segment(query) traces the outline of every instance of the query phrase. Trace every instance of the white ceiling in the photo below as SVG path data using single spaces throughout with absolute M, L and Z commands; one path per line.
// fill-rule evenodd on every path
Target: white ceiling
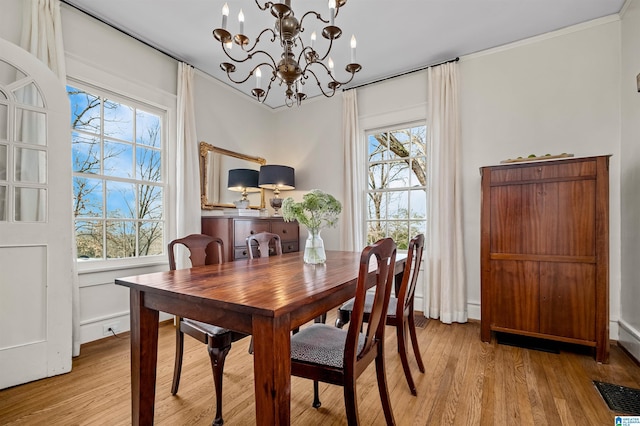
M 357 37 L 357 60 L 363 67 L 347 87 L 351 87 L 480 51 L 619 12 L 626 0 L 348 0 L 336 19 L 335 24 L 343 29 L 343 36 L 335 41 L 331 56 L 336 64 L 337 78 L 342 81 L 349 76 L 343 69 L 349 61 L 349 43 L 352 33 Z M 219 43 L 212 37 L 212 30 L 221 26 L 221 10 L 225 1 L 229 4 L 230 10 L 228 29 L 233 33 L 238 31 L 237 14 L 241 8 L 245 16 L 245 34 L 253 40 L 263 28 L 273 28 L 275 18 L 268 12 L 260 10 L 253 0 L 62 0 L 138 39 L 232 86 L 248 96 L 256 83 L 253 77 L 244 85 L 231 84 L 218 64 L 226 60 Z M 325 19 L 328 15 L 327 0 L 292 0 L 292 7 L 298 20 L 309 10 L 318 11 Z M 317 21 L 314 16 L 308 16 L 303 23 L 305 30 L 301 37 L 307 45 L 312 31 L 318 32 L 317 51 L 322 52 L 328 44 L 320 35 L 323 24 Z M 265 104 L 274 108 L 284 105 L 284 88 L 274 84 Z M 311 97 L 319 95 L 316 84 L 309 80 L 303 90 Z M 234 78 L 243 80 L 248 73 L 241 74 L 240 66 Z M 264 35 L 260 43 L 271 45 L 269 36 Z M 239 56 L 240 50 L 236 44 L 231 52 Z M 268 78 L 263 67 L 263 89 Z

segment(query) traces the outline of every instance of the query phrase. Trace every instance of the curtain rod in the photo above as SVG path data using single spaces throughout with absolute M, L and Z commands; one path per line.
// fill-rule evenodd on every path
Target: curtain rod
M 429 68 L 439 66 L 447 63 L 458 62 L 460 57 L 456 57 L 456 58 L 438 63 L 433 64 L 417 69 L 386 77 L 366 83 L 351 87 L 343 89 L 345 91 L 364 87 L 370 85 L 378 83 L 395 78 L 403 76 L 428 69 Z

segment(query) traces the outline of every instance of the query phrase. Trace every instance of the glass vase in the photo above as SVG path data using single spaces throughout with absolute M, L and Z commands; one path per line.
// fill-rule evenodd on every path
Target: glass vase
M 324 248 L 324 244 L 322 239 L 320 235 L 320 230 L 316 230 L 308 229 L 308 237 L 306 241 L 304 255 L 304 262 L 310 264 L 321 264 L 325 263 L 326 259 L 326 254 Z

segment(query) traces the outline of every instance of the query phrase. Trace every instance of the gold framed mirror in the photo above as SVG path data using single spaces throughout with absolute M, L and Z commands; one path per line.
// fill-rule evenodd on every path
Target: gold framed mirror
M 240 194 L 227 189 L 228 172 L 232 169 L 242 168 L 259 170 L 261 165 L 267 164 L 264 158 L 246 155 L 214 146 L 201 140 L 199 153 L 201 198 L 201 209 L 206 210 L 212 210 L 216 208 L 235 208 L 234 201 L 240 198 Z M 247 194 L 250 201 L 250 208 L 265 208 L 264 190 L 262 188 L 259 192 Z

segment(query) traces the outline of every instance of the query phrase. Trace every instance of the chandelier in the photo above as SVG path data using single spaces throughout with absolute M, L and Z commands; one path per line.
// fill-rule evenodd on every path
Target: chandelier
M 319 12 L 307 11 L 298 21 L 291 7 L 291 0 L 286 0 L 280 3 L 268 2 L 262 5 L 256 0 L 256 4 L 260 10 L 270 12 L 275 19 L 274 28 L 266 28 L 261 31 L 251 46 L 249 37 L 244 34 L 244 16 L 241 9 L 238 16 L 239 26 L 239 33 L 233 36 L 227 29 L 227 20 L 229 13 L 229 6 L 225 3 L 222 10 L 222 28 L 218 28 L 213 31 L 214 38 L 221 43 L 222 50 L 231 61 L 238 64 L 245 62 L 249 64 L 258 63 L 252 67 L 244 79 L 234 79 L 232 75 L 236 70 L 236 66 L 230 62 L 224 62 L 219 65 L 232 83 L 243 84 L 255 74 L 256 87 L 250 91 L 261 104 L 265 101 L 274 82 L 286 86 L 285 95 L 285 104 L 289 107 L 300 104 L 307 96 L 302 90 L 307 80 L 316 83 L 325 97 L 332 97 L 338 88 L 350 82 L 361 67 L 355 60 L 356 40 L 352 35 L 351 42 L 350 63 L 344 68 L 350 75 L 349 79 L 341 82 L 334 77 L 334 63 L 329 55 L 334 43 L 342 34 L 341 28 L 333 24 L 341 8 L 345 5 L 347 0 L 329 0 L 329 19 L 324 19 Z M 304 32 L 303 21 L 310 16 L 327 25 L 322 30 L 322 36 L 330 42 L 324 55 L 319 54 L 314 48 L 317 33 L 313 32 L 309 37 L 310 43 L 306 46 L 300 34 Z M 272 43 L 279 42 L 282 52 L 278 61 L 265 51 L 260 44 L 261 39 L 266 33 Z M 269 68 L 270 76 L 266 89 L 261 88 L 262 68 Z M 232 42 L 241 47 L 243 54 L 240 58 L 232 57 Z

